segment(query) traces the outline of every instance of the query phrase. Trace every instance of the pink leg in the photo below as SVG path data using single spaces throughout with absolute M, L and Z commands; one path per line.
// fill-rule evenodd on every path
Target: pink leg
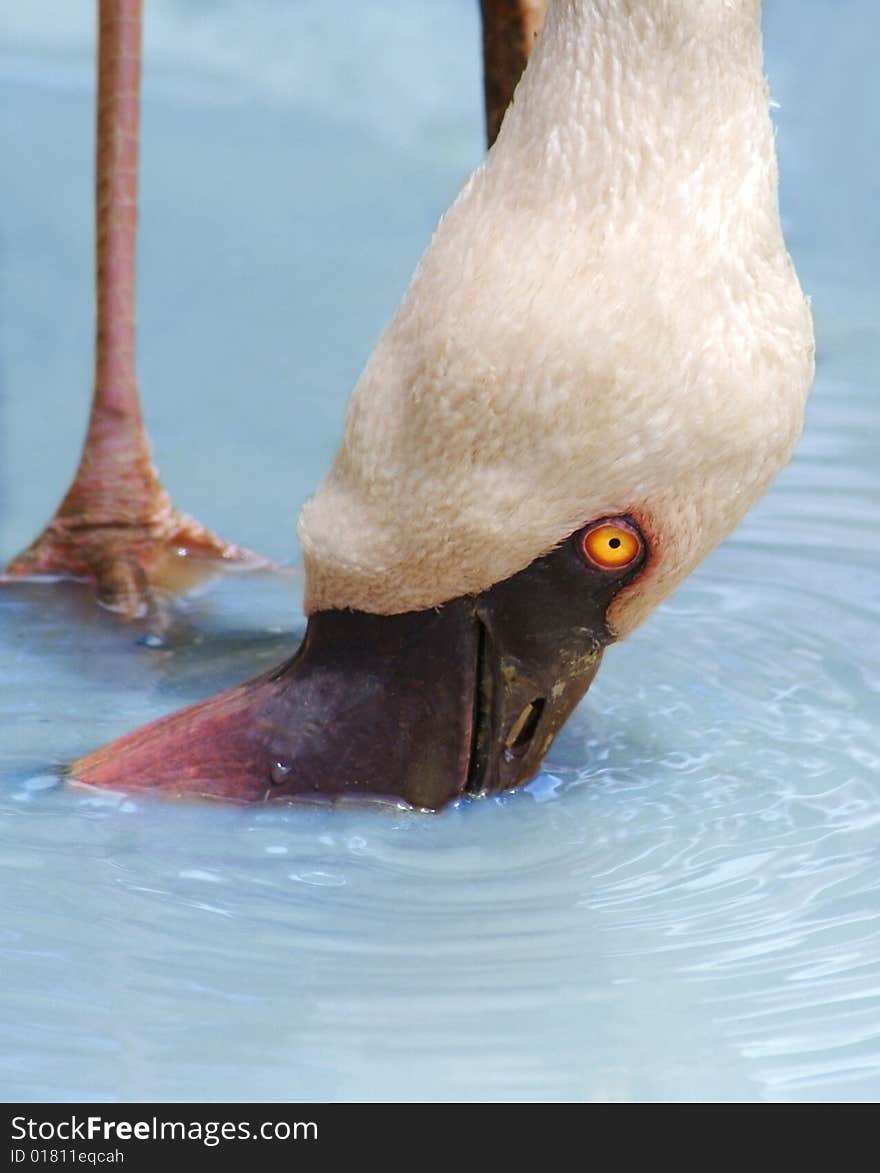
M 490 147 L 497 136 L 505 112 L 512 98 L 514 90 L 529 58 L 534 41 L 542 26 L 546 10 L 546 0 L 481 0 L 483 35 L 484 81 L 487 134 L 487 142 Z
M 248 551 L 226 543 L 192 519 L 176 511 L 153 465 L 140 407 L 135 360 L 135 267 L 141 55 L 142 0 L 99 0 L 98 95 L 96 179 L 96 337 L 94 390 L 87 437 L 76 476 L 51 522 L 37 540 L 9 565 L 5 578 L 60 574 L 94 582 L 100 602 L 130 620 L 146 613 L 154 589 L 177 589 L 191 582 L 192 562 L 184 569 L 185 558 L 216 560 L 247 565 L 265 564 Z

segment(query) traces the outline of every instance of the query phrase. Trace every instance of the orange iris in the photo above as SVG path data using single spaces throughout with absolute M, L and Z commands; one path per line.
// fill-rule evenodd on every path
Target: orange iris
M 590 562 L 602 569 L 618 569 L 628 565 L 639 555 L 641 548 L 641 541 L 638 535 L 632 530 L 614 522 L 604 522 L 587 531 L 583 538 L 583 549 Z

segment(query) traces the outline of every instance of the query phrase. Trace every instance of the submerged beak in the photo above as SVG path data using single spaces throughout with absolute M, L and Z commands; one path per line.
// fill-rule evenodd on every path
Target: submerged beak
M 604 613 L 625 579 L 586 567 L 571 541 L 478 597 L 458 598 L 435 610 L 386 616 L 347 611 L 324 611 L 311 616 L 302 646 L 291 660 L 262 676 L 152 724 L 73 764 L 70 773 L 77 782 L 135 790 L 243 801 L 288 800 L 325 796 L 402 800 L 416 807 L 436 809 L 465 794 L 490 794 L 523 784 L 534 775 L 552 740 L 593 681 L 605 645 L 612 641 Z

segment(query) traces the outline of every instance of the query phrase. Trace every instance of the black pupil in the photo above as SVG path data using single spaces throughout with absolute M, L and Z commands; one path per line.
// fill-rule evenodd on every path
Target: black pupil
M 620 547 L 621 543 L 619 538 L 614 537 L 609 540 L 609 545 L 612 549 L 616 549 Z

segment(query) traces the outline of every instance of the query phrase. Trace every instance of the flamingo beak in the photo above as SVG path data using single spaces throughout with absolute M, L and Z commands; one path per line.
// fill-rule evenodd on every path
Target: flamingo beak
M 69 772 L 75 781 L 127 790 L 240 801 L 295 800 L 311 797 L 399 800 L 420 808 L 437 809 L 466 794 L 491 794 L 523 784 L 535 774 L 551 742 L 594 679 L 604 648 L 613 638 L 605 622 L 606 608 L 623 581 L 584 567 L 571 541 L 477 597 L 460 597 L 437 609 L 386 616 L 350 611 L 323 611 L 311 616 L 303 643 L 294 657 L 271 672 L 147 726 L 74 763 Z

